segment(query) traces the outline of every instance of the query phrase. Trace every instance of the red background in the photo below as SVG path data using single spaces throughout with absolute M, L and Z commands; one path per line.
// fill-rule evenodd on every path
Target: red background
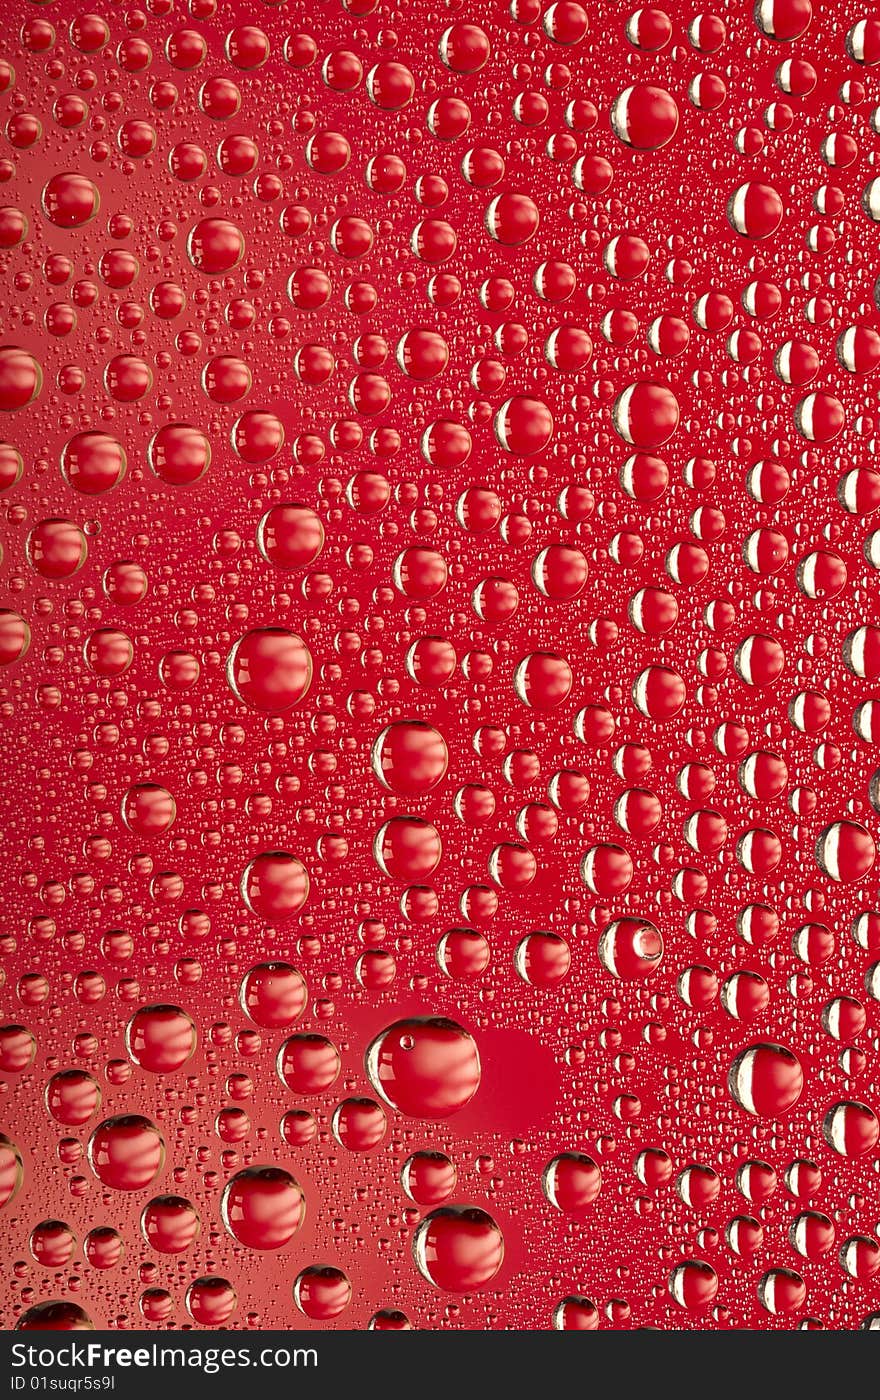
M 875 70 L 848 58 L 844 38 L 863 10 L 821 2 L 793 44 L 767 39 L 744 0 L 717 6 L 727 37 L 711 55 L 687 40 L 694 6 L 665 2 L 673 38 L 653 55 L 626 40 L 627 7 L 588 0 L 589 31 L 570 48 L 551 41 L 536 10 L 517 23 L 504 6 L 225 4 L 106 6 L 107 46 L 83 55 L 68 37 L 78 4 L 45 5 L 5 4 L 0 54 L 15 69 L 3 113 L 35 113 L 42 133 L 28 150 L 2 141 L 3 203 L 28 215 L 27 238 L 3 253 L 2 342 L 27 348 L 44 368 L 40 397 L 2 424 L 25 469 L 3 496 L 0 601 L 30 623 L 30 651 L 3 671 L 4 1023 L 26 1025 L 37 1041 L 32 1065 L 4 1078 L 0 1125 L 22 1152 L 24 1185 L 3 1211 L 5 1326 L 36 1301 L 74 1298 L 98 1326 L 146 1326 L 138 1301 L 146 1286 L 168 1290 L 168 1323 L 188 1324 L 182 1296 L 191 1278 L 216 1272 L 239 1293 L 231 1326 L 309 1327 L 290 1291 L 301 1267 L 333 1263 L 352 1280 L 352 1304 L 330 1326 L 363 1327 L 380 1306 L 403 1309 L 415 1327 L 548 1328 L 559 1300 L 574 1293 L 595 1301 L 601 1327 L 856 1327 L 877 1305 L 877 1283 L 844 1274 L 836 1247 L 880 1220 L 875 1153 L 844 1159 L 824 1142 L 821 1122 L 831 1103 L 854 1098 L 876 1108 L 877 1007 L 862 985 L 872 957 L 850 938 L 850 921 L 876 899 L 871 876 L 852 886 L 825 877 L 812 856 L 818 831 L 847 814 L 878 832 L 867 789 L 877 759 L 852 730 L 853 709 L 876 692 L 843 665 L 842 638 L 876 614 L 876 579 L 862 549 L 872 520 L 840 508 L 836 481 L 874 455 L 875 381 L 846 373 L 835 357 L 836 336 L 849 325 L 876 326 L 877 232 L 859 204 L 877 157 Z M 377 1031 L 404 1014 L 452 1016 L 476 1037 L 484 1074 L 472 1104 L 443 1124 L 389 1113 L 385 1141 L 371 1154 L 350 1154 L 331 1135 L 331 1112 L 344 1095 L 373 1096 L 362 1055 Z M 418 1147 L 447 1151 L 459 1167 L 455 1201 L 483 1206 L 503 1229 L 503 1271 L 483 1293 L 443 1294 L 418 1275 L 409 1246 L 419 1213 L 400 1189 L 400 1164 Z M 106 1192 L 85 1161 L 65 1167 L 42 1093 L 53 1071 L 87 1067 L 103 1086 L 102 1116 L 141 1111 L 160 1125 L 169 1150 L 163 1176 L 145 1193 Z M 439 972 L 435 948 L 446 929 L 470 923 L 458 903 L 469 886 L 492 886 L 487 858 L 562 767 L 587 774 L 592 794 L 535 852 L 538 873 L 525 891 L 498 888 L 487 973 L 469 984 Z M 286 958 L 305 973 L 311 1000 L 298 1028 L 330 1035 L 344 1058 L 338 1084 L 313 1103 L 293 1099 L 274 1073 L 282 1032 L 266 1031 L 254 1056 L 211 1040 L 215 1023 L 248 1029 L 236 997 L 243 973 L 266 958 Z M 306 1223 L 287 1248 L 267 1256 L 237 1248 L 220 1223 L 219 1197 L 228 1175 L 251 1162 L 285 1165 L 306 1191 Z M 308 698 L 277 720 L 245 708 L 226 684 L 225 658 L 245 630 L 285 625 L 307 639 L 315 669 Z M 627 497 L 617 474 L 631 450 L 612 429 L 611 403 L 630 383 L 647 378 L 672 386 L 682 418 L 663 449 L 670 485 L 656 503 Z M 371 851 L 380 824 L 406 810 L 432 821 L 444 842 L 431 918 L 409 918 Z M 407 800 L 384 791 L 369 766 L 372 742 L 395 719 L 426 719 L 448 744 L 449 772 L 432 794 Z M 801 1057 L 806 1087 L 780 1120 L 749 1117 L 728 1094 L 727 1071 L 737 1051 L 756 1041 L 783 1042 Z M 198 1024 L 199 1051 L 179 1074 L 119 1073 L 125 1025 L 139 1002 L 180 1004 Z M 298 918 L 268 927 L 240 899 L 241 872 L 259 850 L 292 850 L 310 870 L 311 897 Z M 840 398 L 847 426 L 833 442 L 810 444 L 796 431 L 792 409 L 807 391 L 780 382 L 773 354 L 791 338 L 816 348 L 819 386 Z M 312 567 L 284 573 L 263 559 L 254 539 L 261 515 L 280 500 L 310 504 L 325 524 L 325 549 Z M 665 87 L 679 107 L 678 133 L 659 152 L 632 151 L 612 133 L 609 107 L 633 81 Z M 683 1003 L 675 979 L 691 965 L 762 973 L 770 1004 L 755 1023 Z M 664 816 L 653 835 L 629 838 L 615 825 L 613 752 L 627 741 L 647 747 Z M 653 920 L 666 943 L 662 965 L 645 981 L 615 982 L 596 956 L 601 927 L 625 912 Z M 336 49 L 410 68 L 415 96 L 400 112 L 327 86 L 321 64 Z M 735 720 L 787 762 L 788 786 L 773 802 L 754 802 L 711 740 L 718 723 Z M 87 498 L 71 488 L 58 466 L 66 441 L 94 427 L 124 442 L 129 472 L 113 491 Z M 152 475 L 145 448 L 160 425 L 194 423 L 213 441 L 211 468 L 195 486 L 174 488 Z M 199 1241 L 179 1259 L 152 1252 L 136 1225 L 146 1198 L 159 1190 L 187 1195 L 202 1217 Z M 565 1217 L 541 1193 L 541 1170 L 558 1151 L 586 1151 L 602 1167 L 602 1194 L 582 1216 Z M 47 582 L 27 563 L 27 532 L 52 517 L 72 519 L 88 533 L 88 561 L 72 579 Z M 404 657 L 420 634 L 450 637 L 458 655 L 488 652 L 493 674 L 429 690 L 410 679 Z M 545 714 L 524 706 L 512 686 L 516 664 L 536 648 L 565 654 L 575 678 L 568 700 Z M 492 416 L 515 393 L 542 398 L 555 418 L 552 442 L 531 459 L 502 450 Z M 205 215 L 228 217 L 245 233 L 245 258 L 227 277 L 207 278 L 188 261 L 187 234 Z M 41 213 L 41 190 L 55 171 L 81 171 L 99 187 L 101 210 L 84 228 L 57 229 Z M 727 197 L 746 179 L 773 184 L 785 203 L 781 227 L 765 242 L 740 238 L 726 218 Z M 544 598 L 530 578 L 533 557 L 553 542 L 576 543 L 590 562 L 586 589 L 571 603 Z M 378 419 L 360 419 L 348 399 L 360 335 L 385 337 L 391 404 Z M 148 779 L 168 787 L 178 804 L 172 832 L 148 841 L 127 831 L 119 812 L 127 788 Z M 703 582 L 673 584 L 664 561 L 705 505 L 724 513 Z M 558 986 L 531 986 L 514 969 L 516 943 L 537 928 L 567 939 L 572 970 Z M 391 582 L 394 559 L 413 543 L 439 550 L 450 569 L 445 589 L 426 603 L 404 598 Z M 604 840 L 629 848 L 635 877 L 617 902 L 597 899 L 579 878 L 583 851 Z M 666 725 L 641 716 L 630 695 L 637 674 L 656 662 L 676 668 L 687 688 L 684 708 Z M 864 1070 L 847 1078 L 820 1012 L 841 993 L 865 1003 Z M 484 223 L 489 200 L 506 191 L 530 193 L 541 212 L 538 233 L 520 248 L 494 242 Z M 436 328 L 450 349 L 443 376 L 420 385 L 394 362 L 396 341 L 411 326 Z M 286 444 L 265 466 L 245 463 L 230 446 L 231 425 L 250 407 L 278 416 Z M 782 641 L 786 669 L 770 691 L 743 685 L 732 664 L 737 645 L 757 631 Z M 249 1075 L 251 1133 L 230 1161 L 212 1126 L 233 1073 Z M 437 45 L 453 22 L 479 23 L 492 45 L 487 65 L 470 77 L 444 67 Z M 463 467 L 431 467 L 420 451 L 422 429 L 439 417 L 469 425 L 474 449 Z M 628 599 L 649 584 L 675 593 L 679 622 L 663 639 L 639 634 L 628 621 Z M 796 562 L 823 546 L 845 562 L 848 585 L 833 601 L 807 598 L 796 583 Z M 711 1309 L 681 1309 L 666 1286 L 671 1269 L 688 1258 L 711 1262 L 720 1283 Z M 492 487 L 521 544 L 461 525 L 455 502 L 472 485 Z M 221 407 L 201 389 L 202 368 L 217 353 L 240 356 L 253 375 L 245 400 Z M 85 640 L 100 626 L 125 630 L 135 655 L 124 676 L 96 676 L 82 659 Z M 716 928 L 694 940 L 671 886 L 677 870 L 700 866 Z M 65 1268 L 44 1270 L 29 1253 L 29 1233 L 44 1218 L 66 1220 L 80 1244 Z M 838 1244 L 817 1263 L 795 1254 L 787 1230 L 807 1205 L 834 1218 Z M 536 753 L 541 771 L 522 791 L 473 742 L 480 725 L 503 729 L 505 750 Z M 757 1282 L 772 1267 L 798 1270 L 808 1289 L 802 1309 L 774 1319 L 758 1302 Z M 153 392 L 132 406 L 106 392 L 104 365 L 123 351 L 150 364 Z M 595 343 L 591 362 L 574 376 L 548 366 L 544 342 L 557 325 L 581 326 Z M 773 578 L 748 571 L 741 546 L 753 529 L 774 524 L 788 539 L 789 561 Z M 718 855 L 696 856 L 683 839 L 682 822 L 701 804 L 724 813 L 730 834 Z M 758 825 L 782 838 L 782 864 L 766 876 L 748 874 L 735 856 L 738 836 Z M 410 248 L 415 225 L 437 215 L 456 228 L 458 249 L 441 270 L 427 265 Z M 757 504 L 743 484 L 750 465 L 771 455 L 785 461 L 792 487 L 780 507 Z M 476 616 L 471 594 L 488 575 L 512 579 L 520 594 L 515 616 L 494 626 Z M 811 893 L 836 947 L 826 963 L 809 967 L 791 949 Z M 394 983 L 372 992 L 356 980 L 367 919 L 397 963 Z M 115 560 L 137 560 L 150 580 L 146 599 L 129 609 L 108 599 L 101 578 Z M 675 1174 L 693 1161 L 714 1167 L 722 1181 L 715 1204 L 695 1212 L 675 1193 Z M 265 31 L 272 53 L 258 72 L 242 72 L 225 56 L 226 35 L 245 22 Z M 610 275 L 602 251 L 621 232 L 644 238 L 651 265 L 634 283 Z M 97 1224 L 118 1227 L 127 1241 L 123 1264 L 104 1275 L 83 1261 L 82 1239 Z M 754 901 L 776 907 L 782 929 L 772 946 L 751 948 L 736 935 L 736 913 Z M 333 296 L 313 314 L 290 304 L 287 278 L 302 265 L 326 269 Z M 325 128 L 347 136 L 352 160 L 334 177 L 309 168 L 306 141 Z M 430 103 L 448 93 L 468 103 L 471 129 L 457 141 L 438 140 L 427 126 Z M 66 339 L 47 333 L 43 314 L 85 280 L 98 292 Z M 221 174 L 214 152 L 230 131 L 253 137 L 260 163 L 246 179 Z M 373 249 L 355 262 L 334 253 L 328 231 L 347 212 L 371 225 Z M 507 173 L 491 191 L 467 184 L 460 163 L 472 145 L 500 151 Z M 827 694 L 831 715 L 821 735 L 798 732 L 786 707 L 803 688 Z M 200 110 L 201 84 L 218 74 L 239 84 L 241 111 L 222 123 Z M 737 1166 L 753 1158 L 772 1164 L 780 1181 L 767 1203 L 749 1203 L 736 1187 Z M 572 266 L 578 286 L 561 306 L 540 299 L 532 277 L 550 257 Z M 663 312 L 688 323 L 691 343 L 678 359 L 653 354 L 647 328 Z M 466 782 L 491 788 L 496 814 L 484 828 L 456 819 L 452 798 Z M 181 72 L 164 56 L 167 36 L 183 28 L 203 35 L 208 53 L 197 71 Z M 782 289 L 782 310 L 767 324 L 749 319 L 740 296 L 756 276 Z M 391 498 L 378 515 L 351 505 L 346 486 L 364 470 L 387 477 Z M 366 162 L 386 150 L 405 161 L 405 184 L 390 198 L 368 188 Z M 172 648 L 198 656 L 200 681 L 183 694 L 163 686 L 158 666 Z M 302 384 L 293 357 L 310 342 L 332 348 L 336 370 L 322 387 Z M 599 748 L 576 739 L 573 718 L 585 704 L 607 705 L 617 728 Z M 613 184 L 597 197 L 574 188 L 573 161 L 596 152 L 612 163 Z M 696 300 L 714 289 L 734 303 L 730 328 L 710 335 L 692 320 Z M 316 1113 L 319 1138 L 297 1151 L 279 1136 L 281 1113 L 301 1105 Z M 682 798 L 675 774 L 694 760 L 712 767 L 718 786 L 705 805 Z M 738 1258 L 723 1234 L 736 1215 L 760 1218 L 765 1240 L 756 1257 Z M 117 245 L 137 255 L 139 276 L 123 291 L 106 286 L 97 263 Z M 183 139 L 204 147 L 207 173 L 187 184 L 169 172 L 168 152 Z M 823 1183 L 810 1203 L 795 1201 L 782 1175 L 801 1156 L 820 1165 Z M 774 75 L 788 57 L 809 60 L 819 79 L 806 97 L 785 96 Z M 665 1149 L 673 1176 L 655 1191 L 640 1184 L 633 1163 L 646 1145 Z M 117 137 L 132 116 L 154 126 L 155 153 L 128 162 Z M 166 279 L 186 290 L 186 309 L 170 323 L 152 314 L 150 290 Z M 699 110 L 687 94 L 699 74 L 723 77 L 727 95 L 716 111 Z M 613 308 L 631 309 L 639 325 L 630 345 L 609 344 L 600 323 Z M 829 170 L 819 148 L 832 131 L 856 138 L 853 163 Z M 587 485 L 596 508 L 581 524 L 560 513 L 560 491 Z M 748 369 L 730 358 L 728 335 L 755 328 L 763 349 Z M 510 310 L 486 311 L 478 290 L 493 275 L 514 284 Z M 503 363 L 507 382 L 495 394 L 475 390 L 470 374 L 486 358 Z M 432 302 L 427 284 L 437 270 L 459 278 L 462 295 L 447 309 Z M 52 115 L 57 96 L 78 91 L 89 110 L 71 131 Z M 358 317 L 342 295 L 358 279 L 376 288 L 376 310 Z M 594 129 L 570 131 L 564 110 L 575 96 L 596 104 Z M 286 37 L 312 35 L 316 57 L 306 69 L 284 61 Z M 514 115 L 519 93 L 544 96 L 547 119 L 529 127 Z M 123 927 L 135 942 L 124 966 L 104 955 L 104 934 Z M 641 560 L 615 564 L 611 541 L 623 530 L 642 537 Z M 151 47 L 149 67 L 127 72 L 119 48 L 137 36 Z M 715 462 L 715 481 L 693 490 L 682 472 L 695 455 Z M 51 288 L 41 269 L 52 252 L 72 259 L 71 281 Z M 449 196 L 434 210 L 419 202 L 422 177 L 443 176 Z M 707 646 L 725 653 L 726 674 L 707 683 L 696 661 Z M 369 434 L 387 424 L 401 434 L 396 456 L 377 457 Z M 311 228 L 294 239 L 278 223 L 286 206 L 308 209 Z M 719 598 L 733 604 L 732 629 L 713 633 L 704 610 Z M 178 927 L 185 909 L 206 910 L 211 932 L 194 940 Z M 828 182 L 843 191 L 839 214 L 818 215 L 813 197 Z M 762 131 L 763 150 L 743 157 L 733 143 L 743 126 Z M 150 93 L 164 79 L 179 89 L 174 110 L 158 111 Z M 612 1107 L 623 1090 L 639 1096 L 639 1117 L 624 1123 Z M 226 308 L 239 297 L 252 305 L 252 325 L 234 330 Z M 61 393 L 57 374 L 69 364 L 85 372 L 80 393 Z M 806 235 L 818 223 L 836 235 L 828 252 L 812 253 Z M 359 421 L 364 440 L 340 452 L 338 423 Z M 43 973 L 46 999 L 29 1005 L 20 978 Z M 769 129 L 766 112 L 781 101 L 793 111 L 788 130 Z M 157 898 L 156 874 L 178 873 L 180 898 Z M 819 742 L 840 746 L 836 772 L 816 766 Z M 328 831 L 345 836 L 345 859 L 323 859 Z M 816 809 L 801 819 L 789 799 L 806 786 Z M 370 544 L 370 568 L 352 570 L 347 550 Z M 804 316 L 816 295 L 831 306 L 824 325 Z M 144 308 L 135 331 L 119 323 L 124 302 Z M 692 263 L 689 281 L 668 280 L 672 257 Z M 243 770 L 234 792 L 217 775 L 226 762 Z M 351 715 L 352 693 L 371 696 L 371 715 Z M 510 324 L 524 327 L 525 349 L 512 354 Z M 132 223 L 125 239 L 109 229 L 118 214 Z M 89 1001 L 91 970 L 107 992 Z

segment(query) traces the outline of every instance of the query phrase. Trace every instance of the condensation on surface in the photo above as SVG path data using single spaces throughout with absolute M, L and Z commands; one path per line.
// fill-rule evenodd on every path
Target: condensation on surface
M 877 428 L 880 18 L 858 5 L 790 0 L 632 8 L 600 0 L 294 3 L 150 0 L 143 8 L 8 4 L 0 37 L 0 683 L 4 921 L 0 935 L 0 1186 L 4 1327 L 851 1328 L 878 1325 L 878 1155 L 880 660 Z

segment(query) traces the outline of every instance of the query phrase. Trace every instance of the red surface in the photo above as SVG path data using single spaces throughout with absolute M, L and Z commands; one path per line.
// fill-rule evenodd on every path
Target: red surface
M 94 1325 L 363 1326 L 382 1308 L 405 1314 L 413 1328 L 856 1327 L 878 1310 L 877 1051 L 880 939 L 874 862 L 880 634 L 849 636 L 876 621 L 876 301 L 877 21 L 859 7 L 797 0 L 721 4 L 715 17 L 671 1 L 634 24 L 616 3 L 471 7 L 214 4 L 106 7 L 104 26 L 62 1 L 4 7 L 2 342 L 0 372 L 4 448 L 2 646 L 4 908 L 0 1125 L 22 1159 L 21 1187 L 2 1210 L 5 1326 L 46 1302 L 74 1303 Z M 4 1192 L 17 1180 L 17 1157 L 0 1152 Z

